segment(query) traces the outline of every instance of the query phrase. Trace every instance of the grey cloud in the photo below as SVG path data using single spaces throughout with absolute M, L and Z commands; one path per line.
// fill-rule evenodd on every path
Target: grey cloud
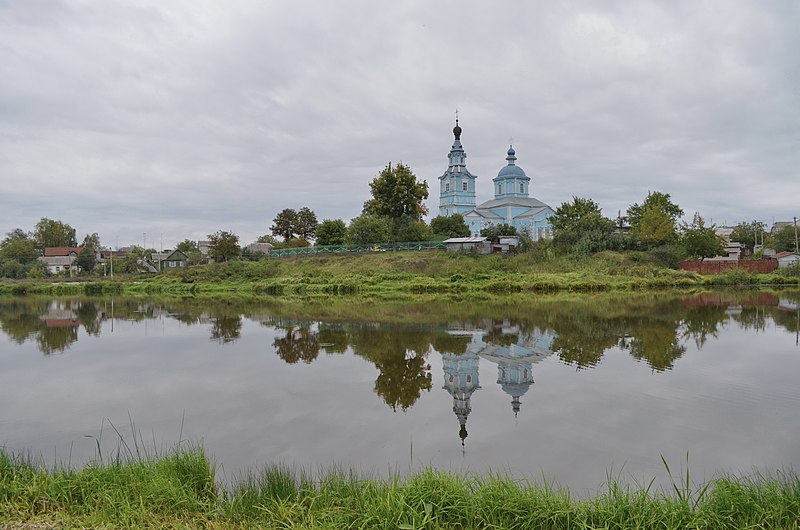
M 266 232 L 278 210 L 309 205 L 322 218 L 357 216 L 369 192 L 368 183 L 388 162 L 404 161 L 432 185 L 445 166 L 454 108 L 460 108 L 470 170 L 479 175 L 478 194 L 487 198 L 511 136 L 537 196 L 555 206 L 575 195 L 594 197 L 611 217 L 654 189 L 670 193 L 688 213 L 697 210 L 717 222 L 797 216 L 800 127 L 800 69 L 795 50 L 800 49 L 800 8 L 795 2 L 654 2 L 552 5 L 545 3 L 413 2 L 386 4 L 353 0 L 345 2 L 177 2 L 73 4 L 28 2 L 0 4 L 0 97 L 0 231 L 31 227 L 42 216 L 61 218 L 83 233 L 98 231 L 108 244 L 139 242 L 142 232 L 168 233 L 170 243 L 223 228 L 236 230 L 246 242 Z M 433 192 L 428 202 L 435 208 L 438 198 Z

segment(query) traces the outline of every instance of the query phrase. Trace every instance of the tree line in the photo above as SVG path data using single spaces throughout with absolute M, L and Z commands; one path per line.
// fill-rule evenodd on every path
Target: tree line
M 684 258 L 704 259 L 725 253 L 722 239 L 717 236 L 713 225 L 708 225 L 698 212 L 690 222 L 681 222 L 684 210 L 672 201 L 668 193 L 656 191 L 648 193 L 642 202 L 633 204 L 615 219 L 605 217 L 599 204 L 592 199 L 575 197 L 559 206 L 550 220 L 553 229 L 552 240 L 532 242 L 528 236 L 507 225 L 491 225 L 483 228 L 479 234 L 495 241 L 502 236 L 520 236 L 522 248 L 545 255 L 586 255 L 603 251 L 645 250 L 673 268 Z M 355 245 L 426 241 L 470 236 L 470 230 L 461 215 L 435 216 L 428 225 L 424 219 L 428 212 L 423 202 L 429 195 L 427 182 L 419 182 L 409 166 L 389 163 L 370 183 L 371 198 L 364 203 L 361 213 L 347 223 L 341 219 L 325 219 L 319 222 L 315 213 L 308 207 L 283 209 L 274 217 L 269 233 L 258 238 L 257 243 L 268 243 L 275 248 L 317 245 Z M 35 278 L 49 275 L 47 268 L 39 259 L 46 247 L 77 247 L 76 230 L 62 221 L 42 218 L 30 233 L 18 228 L 8 233 L 0 244 L 0 277 L 19 278 Z M 767 234 L 764 222 L 740 222 L 733 230 L 730 239 L 744 244 L 751 254 L 758 247 L 769 247 L 778 251 L 797 250 L 796 228 L 788 226 L 773 234 Z M 220 230 L 208 235 L 210 258 L 219 263 L 241 258 L 258 259 L 262 253 L 241 246 L 237 235 L 229 231 Z M 142 265 L 156 250 L 133 245 L 124 256 L 114 260 L 114 271 L 133 273 L 141 271 Z M 83 248 L 75 263 L 85 275 L 95 272 L 100 246 L 99 236 L 95 233 L 86 235 L 81 244 Z M 204 259 L 196 242 L 186 239 L 175 247 L 188 256 L 190 264 L 201 263 Z

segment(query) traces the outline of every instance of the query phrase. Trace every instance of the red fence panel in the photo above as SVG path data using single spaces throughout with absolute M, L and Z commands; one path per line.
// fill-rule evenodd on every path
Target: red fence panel
M 778 269 L 778 264 L 776 260 L 746 260 L 714 261 L 696 261 L 683 261 L 681 264 L 681 269 L 698 273 L 702 275 L 719 274 L 734 270 L 743 270 L 753 274 L 766 274 Z

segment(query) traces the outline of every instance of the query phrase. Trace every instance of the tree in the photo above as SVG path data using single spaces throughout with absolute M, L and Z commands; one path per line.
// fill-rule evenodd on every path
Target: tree
M 82 244 L 82 248 L 77 257 L 75 263 L 79 268 L 79 270 L 85 273 L 93 271 L 97 264 L 97 255 L 101 249 L 99 235 L 96 233 L 85 236 Z
M 307 241 L 314 239 L 318 223 L 315 213 L 307 207 L 302 207 L 297 213 L 295 222 L 294 231 L 298 236 L 298 237 Z
M 627 215 L 631 228 L 631 235 L 647 246 L 656 246 L 674 241 L 677 237 L 677 221 L 683 214 L 683 210 L 671 201 L 670 195 L 660 192 L 648 192 L 647 196 L 641 205 L 634 203 L 627 211 Z
M 764 223 L 755 220 L 749 223 L 741 222 L 735 227 L 731 233 L 730 238 L 731 241 L 742 243 L 752 253 L 755 245 L 765 241 L 766 237 L 766 227 Z
M 702 260 L 705 258 L 724 254 L 725 251 L 720 238 L 716 234 L 713 226 L 709 227 L 705 227 L 704 221 L 699 213 L 695 213 L 692 223 L 688 225 L 684 223 L 681 228 L 680 242 L 684 248 L 688 256 Z
M 333 220 L 325 220 L 321 223 L 319 225 L 316 232 L 316 245 L 342 245 L 345 241 L 347 233 L 347 227 L 343 220 L 339 219 Z
M 642 205 L 636 203 L 630 206 L 627 211 L 627 218 L 632 229 L 636 227 L 641 221 L 644 214 L 645 210 L 654 208 L 665 214 L 675 223 L 682 217 L 684 213 L 682 209 L 671 201 L 670 195 L 660 192 L 649 192 Z
M 307 241 L 313 239 L 317 228 L 318 223 L 315 213 L 307 207 L 303 207 L 299 211 L 289 208 L 283 210 L 277 215 L 271 228 L 273 235 L 281 237 L 287 242 L 294 238 L 299 238 Z
M 69 225 L 58 221 L 45 218 L 41 218 L 39 222 L 35 225 L 34 238 L 37 248 L 42 249 L 49 247 L 77 247 L 76 230 Z
M 349 244 L 376 244 L 388 242 L 390 234 L 390 228 L 388 222 L 384 219 L 379 217 L 368 215 L 362 215 L 351 220 L 350 225 L 347 231 L 346 242 Z
M 297 223 L 297 213 L 294 209 L 288 208 L 278 213 L 273 222 L 274 224 L 270 228 L 273 235 L 280 237 L 286 240 L 292 239 L 296 233 L 295 230 Z
M 480 230 L 480 236 L 485 237 L 494 242 L 499 242 L 499 237 L 518 236 L 517 230 L 513 226 L 505 224 L 498 225 L 490 225 Z
M 401 163 L 393 167 L 390 162 L 376 178 L 370 182 L 371 193 L 373 198 L 364 203 L 363 214 L 386 218 L 394 222 L 406 219 L 420 221 L 427 211 L 422 201 L 428 198 L 428 186 L 425 181 L 419 183 L 409 167 Z
M 239 256 L 241 252 L 239 244 L 239 237 L 231 232 L 220 230 L 216 232 L 208 235 L 209 243 L 209 254 L 215 261 L 226 262 Z
M 440 216 L 434 217 L 431 221 L 430 226 L 435 236 L 448 238 L 457 237 L 466 237 L 470 236 L 470 230 L 463 218 L 460 214 L 454 214 L 450 216 Z
M 194 265 L 199 264 L 202 260 L 202 255 L 196 242 L 192 240 L 186 239 L 176 245 L 176 249 L 184 253 L 188 258 L 189 264 Z
M 39 254 L 35 247 L 35 243 L 31 238 L 29 234 L 18 228 L 9 232 L 0 244 L 0 257 L 10 260 L 14 260 L 18 263 L 22 264 L 26 264 L 34 261 L 38 258 Z
M 669 215 L 656 208 L 651 208 L 644 209 L 641 217 L 636 226 L 631 228 L 631 235 L 642 243 L 648 248 L 673 242 L 677 237 L 677 232 L 675 223 Z
M 550 217 L 550 222 L 553 227 L 553 246 L 562 250 L 572 250 L 579 247 L 591 252 L 608 249 L 611 245 L 610 237 L 615 227 L 614 222 L 602 216 L 601 208 L 595 201 L 574 196 L 571 203 L 562 203 L 556 210 L 554 215 Z
M 770 236 L 767 242 L 767 246 L 774 249 L 776 252 L 789 251 L 797 251 L 796 244 L 796 234 L 794 226 L 787 226 L 778 232 Z
M 433 238 L 433 234 L 429 226 L 423 221 L 408 220 L 408 221 L 395 224 L 393 228 L 393 240 L 397 242 L 408 242 L 429 241 Z
M 87 273 L 93 271 L 97 263 L 96 256 L 96 252 L 94 248 L 91 244 L 86 244 L 81 250 L 75 260 L 75 264 L 81 272 Z

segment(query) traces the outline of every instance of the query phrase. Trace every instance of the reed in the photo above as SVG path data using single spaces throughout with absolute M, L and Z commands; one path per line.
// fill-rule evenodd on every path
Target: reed
M 81 469 L 48 470 L 29 459 L 0 450 L 0 525 L 48 527 L 158 528 L 353 528 L 446 529 L 485 528 L 530 529 L 647 528 L 680 529 L 797 528 L 800 520 L 800 479 L 792 472 L 782 471 L 771 475 L 723 476 L 701 485 L 691 484 L 687 474 L 675 479 L 672 488 L 655 491 L 651 486 L 629 486 L 610 478 L 604 491 L 589 499 L 575 499 L 568 490 L 546 483 L 530 483 L 502 475 L 464 476 L 428 469 L 386 479 L 367 478 L 349 470 L 333 469 L 314 476 L 280 464 L 241 476 L 228 486 L 215 484 L 214 466 L 199 446 L 183 446 L 160 455 L 124 454 L 90 463 Z

